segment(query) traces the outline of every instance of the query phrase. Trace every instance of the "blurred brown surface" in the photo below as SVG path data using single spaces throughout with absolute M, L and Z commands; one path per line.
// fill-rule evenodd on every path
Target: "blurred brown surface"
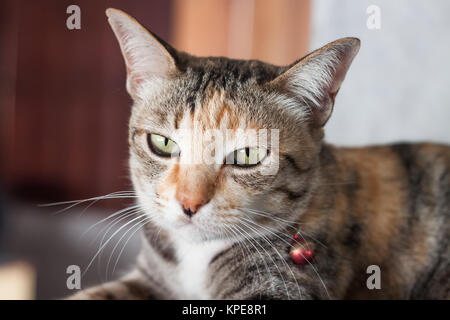
M 204 0 L 174 0 L 173 8 L 174 12 L 173 27 L 173 42 L 176 47 L 190 53 L 202 56 L 226 56 L 241 59 L 257 59 L 280 65 L 290 64 L 307 53 L 309 41 L 310 23 L 310 0 L 304 0 L 218 0 L 214 1 Z
M 0 187 L 7 171 L 12 163 L 12 152 L 14 117 L 16 73 L 17 65 L 17 36 L 18 32 L 17 9 L 17 5 L 12 1 L 1 1 L 0 4 Z
M 81 30 L 68 30 L 66 26 L 66 9 L 73 1 L 48 0 L 44 1 L 2 1 L 2 15 L 9 18 L 1 21 L 1 30 L 9 30 L 1 37 L 2 47 L 9 48 L 7 57 L 3 56 L 2 65 L 6 65 L 11 76 L 2 78 L 3 82 L 15 89 L 15 96 L 10 91 L 2 95 L 2 114 L 8 115 L 7 127 L 3 126 L 2 138 L 3 179 L 8 189 L 19 196 L 39 200 L 53 200 L 82 198 L 130 188 L 127 176 L 127 124 L 131 103 L 125 90 L 125 70 L 118 46 L 108 25 L 104 12 L 107 7 L 116 6 L 128 11 L 165 39 L 169 36 L 170 1 L 77 1 L 81 9 Z

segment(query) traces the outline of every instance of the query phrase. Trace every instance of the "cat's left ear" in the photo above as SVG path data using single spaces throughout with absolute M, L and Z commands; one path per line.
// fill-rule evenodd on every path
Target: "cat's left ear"
M 310 112 L 310 119 L 313 125 L 320 127 L 324 125 L 331 115 L 333 109 L 335 97 L 340 88 L 349 67 L 359 50 L 360 42 L 358 38 L 343 38 L 330 43 L 306 56 L 289 67 L 279 76 L 270 83 L 274 85 L 284 92 L 286 92 L 301 105 L 307 104 Z
M 148 31 L 133 18 L 124 12 L 120 10 L 110 8 L 105 11 L 109 22 L 119 43 L 126 64 L 127 72 L 127 90 L 134 99 L 138 98 L 140 89 L 144 83 L 150 81 L 155 78 L 167 78 L 177 71 L 175 60 L 174 58 L 175 50 L 166 43 Z

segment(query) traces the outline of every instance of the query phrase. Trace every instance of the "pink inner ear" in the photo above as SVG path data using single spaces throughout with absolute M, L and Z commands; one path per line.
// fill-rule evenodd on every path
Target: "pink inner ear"
M 329 94 L 333 101 L 335 96 L 339 90 L 339 89 L 352 62 L 358 50 L 351 46 L 344 46 L 343 50 L 339 50 L 338 57 L 339 63 L 335 66 L 334 70 L 335 70 L 333 75 L 332 80 L 328 89 Z
M 298 97 L 301 102 L 297 108 L 292 108 L 294 113 L 299 112 L 301 118 L 305 115 L 305 102 L 307 103 L 314 125 L 323 126 L 330 116 L 332 111 L 335 97 L 345 77 L 347 71 L 352 61 L 359 49 L 359 40 L 354 38 L 344 38 L 331 43 L 313 52 L 305 58 L 301 60 L 272 82 L 282 86 L 282 90 L 287 90 L 293 95 Z
M 175 65 L 173 58 L 162 44 L 135 20 L 119 10 L 108 10 L 107 14 L 109 18 L 108 20 L 113 30 L 120 45 L 121 49 L 126 65 L 128 77 L 127 84 L 127 89 L 132 96 L 136 95 L 137 87 L 145 81 L 155 76 L 160 77 L 167 77 Z

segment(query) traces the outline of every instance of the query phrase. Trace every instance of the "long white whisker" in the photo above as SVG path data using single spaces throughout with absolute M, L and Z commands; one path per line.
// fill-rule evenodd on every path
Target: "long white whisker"
M 290 222 L 287 220 L 282 219 L 277 217 L 267 215 L 261 215 L 273 220 L 275 222 L 279 223 L 284 226 L 291 229 L 296 233 L 299 233 L 303 239 L 305 239 L 303 235 L 301 234 L 303 233 L 309 238 L 312 240 L 325 248 L 327 248 L 327 246 L 317 239 L 308 233 L 304 231 L 300 231 L 301 227 L 295 227 L 293 226 L 294 222 Z M 253 209 L 244 208 L 240 208 L 237 210 L 239 210 L 245 214 L 251 214 L 260 215 L 262 214 L 249 211 Z M 304 225 L 304 223 L 294 223 L 299 225 Z M 288 236 L 289 239 L 292 236 Z
M 80 212 L 79 217 L 81 217 L 90 207 L 94 206 L 97 202 L 101 200 L 112 199 L 132 198 L 138 198 L 134 196 L 116 195 L 118 196 L 113 196 L 106 198 L 103 199 L 99 199 L 95 200 L 90 203 Z
M 260 233 L 260 235 L 276 252 L 286 267 L 288 267 L 289 271 L 295 282 L 299 293 L 300 299 L 302 299 L 302 295 L 301 290 L 296 277 L 295 276 L 291 268 L 285 260 L 283 256 L 280 254 L 278 250 L 272 243 L 264 234 Z M 257 223 L 243 217 L 240 218 L 243 219 L 249 222 L 258 227 L 263 227 L 257 224 Z M 258 230 L 252 227 L 248 224 L 244 222 L 243 223 L 248 226 L 247 227 L 252 229 L 252 230 L 258 234 Z M 270 231 L 271 233 L 276 234 L 274 233 Z
M 135 206 L 128 207 L 124 209 L 119 210 L 115 212 L 107 217 L 102 219 L 99 221 L 95 223 L 86 230 L 83 233 L 80 237 L 80 239 L 84 237 L 87 233 L 98 225 L 116 216 L 126 212 L 129 210 L 131 210 L 135 209 L 139 207 L 139 205 L 135 205 Z
M 132 235 L 128 238 L 118 256 L 120 259 L 120 255 L 128 242 L 135 233 L 135 232 L 139 230 L 142 222 L 146 222 L 152 218 L 144 215 L 140 215 L 145 218 L 141 221 L 139 221 L 130 227 L 119 239 L 111 252 L 110 256 L 108 260 L 106 270 L 106 274 L 108 274 L 109 270 L 109 266 L 112 258 L 116 249 L 120 243 L 123 238 L 133 229 L 136 228 L 131 234 Z M 118 260 L 116 260 L 112 274 L 114 274 L 115 266 L 117 266 L 117 264 Z
M 237 233 L 255 249 L 263 262 L 265 268 L 269 275 L 269 277 L 271 281 L 270 285 L 273 286 L 272 275 L 272 274 L 269 267 L 260 251 L 258 249 L 247 237 L 244 233 L 237 228 L 239 226 L 233 225 L 229 226 Z M 246 246 L 250 253 L 251 255 L 251 253 L 250 249 Z
M 90 198 L 74 200 L 56 202 L 52 203 L 38 204 L 39 207 L 45 207 L 62 205 L 67 204 L 81 203 L 84 202 L 99 200 L 107 198 L 111 196 L 121 196 L 136 195 L 134 191 L 129 191 L 131 192 L 115 192 L 108 194 L 100 196 L 98 196 Z
M 258 232 L 258 230 L 252 227 L 252 226 L 247 223 L 243 221 L 241 221 L 246 227 L 250 229 L 262 238 L 271 248 L 275 250 L 276 253 L 280 258 L 282 262 L 285 266 L 287 266 L 290 271 L 291 275 L 296 283 L 300 298 L 302 297 L 301 291 L 296 278 L 292 270 L 283 257 L 272 243 L 264 234 Z M 287 290 L 288 296 L 289 298 L 289 294 Z
M 301 225 L 303 224 L 299 222 L 286 220 L 284 219 L 273 215 L 268 212 L 263 211 L 250 208 L 239 207 L 238 209 L 243 210 L 249 211 L 256 215 L 258 215 L 283 222 L 290 225 Z
M 271 260 L 274 265 L 276 268 L 283 282 L 286 291 L 287 297 L 288 295 L 288 300 L 290 300 L 290 297 L 289 290 L 288 290 L 286 282 L 282 273 L 275 261 L 272 257 L 267 251 L 257 240 L 258 239 L 253 239 L 258 246 L 262 249 Z M 238 227 L 242 231 L 248 234 L 244 229 L 240 228 L 240 226 L 236 225 L 236 227 Z M 249 241 L 253 240 L 250 237 L 250 233 L 249 235 Z
M 100 244 L 102 244 L 105 238 L 111 229 L 121 221 L 132 216 L 137 213 L 141 212 L 143 210 L 140 208 L 135 208 L 127 212 L 122 212 L 123 215 L 118 215 L 99 231 L 95 238 L 93 239 L 91 243 L 95 242 L 99 238 L 102 233 L 103 235 L 101 239 Z
M 244 250 L 245 248 L 248 252 L 255 266 L 258 273 L 258 279 L 262 281 L 263 279 L 261 272 L 254 256 L 248 247 L 245 243 L 245 241 L 239 239 L 237 233 L 229 226 L 226 223 L 222 225 L 224 226 L 230 233 L 232 233 L 232 237 L 236 242 L 240 248 L 242 255 L 243 259 L 245 259 L 245 254 Z M 260 292 L 260 296 L 261 298 L 261 294 Z M 245 267 L 248 268 L 248 266 Z
M 328 291 L 324 282 L 319 274 L 317 270 L 311 262 L 306 259 L 305 259 L 312 268 L 316 274 L 324 288 L 327 295 L 329 299 L 331 299 L 329 295 Z M 265 228 L 268 231 L 291 247 L 295 247 L 292 244 L 280 237 L 275 233 L 270 231 Z M 265 227 L 261 226 L 259 227 L 263 228 Z
M 78 205 L 88 202 L 92 201 L 96 201 L 110 199 L 134 198 L 138 198 L 137 197 L 133 191 L 133 193 L 129 192 L 114 192 L 116 193 L 107 194 L 107 195 L 90 198 L 80 200 L 76 200 L 59 202 L 37 205 L 40 207 L 58 206 L 59 205 L 70 204 L 69 206 L 59 210 L 54 213 L 55 215 L 66 211 Z
M 151 217 L 147 217 L 147 218 L 140 222 L 137 229 L 132 233 L 126 241 L 121 250 L 117 258 L 113 268 L 112 274 L 114 274 L 115 271 L 118 263 L 120 259 L 122 253 L 130 240 L 135 235 L 137 231 L 141 230 L 142 227 L 147 223 L 152 220 Z
M 84 272 L 83 270 L 82 276 L 84 276 L 91 266 L 95 259 L 105 247 L 111 240 L 115 235 L 128 225 L 138 219 L 142 218 L 142 216 L 138 216 L 124 224 L 119 229 L 115 231 L 111 237 L 100 247 L 94 256 L 89 263 L 85 270 Z
M 138 214 L 139 217 L 142 213 L 143 215 L 143 210 L 140 208 L 136 208 L 129 212 L 124 214 L 123 216 L 119 216 L 117 217 L 101 230 L 95 238 L 94 241 L 96 241 L 101 233 L 103 233 L 103 235 L 100 241 L 99 248 L 103 245 L 104 241 L 108 234 L 113 228 L 116 225 L 123 220 L 127 219 L 137 214 Z M 102 250 L 100 250 L 100 252 L 98 256 L 98 270 L 99 274 L 101 274 L 100 269 L 102 257 Z M 106 282 L 107 278 L 105 278 Z M 105 231 L 103 230 L 108 229 Z

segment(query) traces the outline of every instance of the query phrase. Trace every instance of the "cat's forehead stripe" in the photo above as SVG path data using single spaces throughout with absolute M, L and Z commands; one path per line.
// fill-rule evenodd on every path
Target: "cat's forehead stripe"
M 175 115 L 175 128 L 178 129 L 180 125 L 186 121 L 188 121 L 190 127 L 194 127 L 198 125 L 204 130 L 211 129 L 231 129 L 236 130 L 239 126 L 243 124 L 244 119 L 240 119 L 237 110 L 232 106 L 230 102 L 225 99 L 225 93 L 221 90 L 214 90 L 205 97 L 201 103 L 201 105 L 192 110 L 192 108 L 188 105 L 184 113 L 178 112 Z

